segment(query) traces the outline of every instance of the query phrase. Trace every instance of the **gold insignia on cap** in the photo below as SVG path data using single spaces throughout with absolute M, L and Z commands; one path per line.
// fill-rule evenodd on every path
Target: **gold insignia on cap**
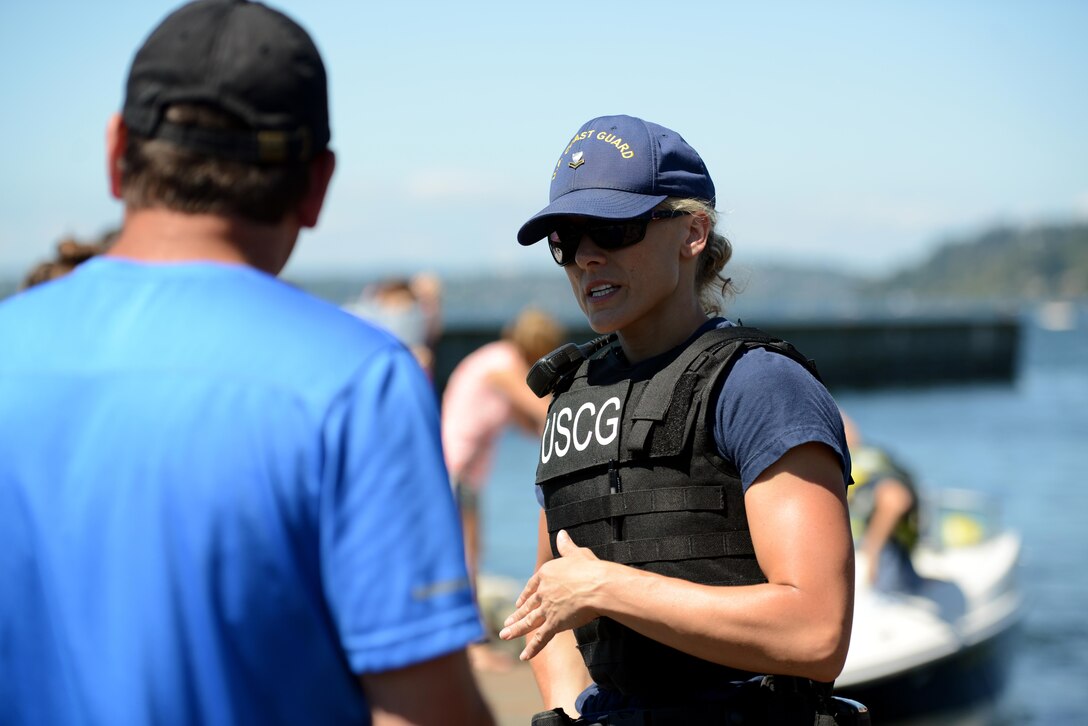
M 585 163 L 584 155 L 584 151 L 579 151 L 572 154 L 571 160 L 568 164 L 569 168 L 576 169 Z

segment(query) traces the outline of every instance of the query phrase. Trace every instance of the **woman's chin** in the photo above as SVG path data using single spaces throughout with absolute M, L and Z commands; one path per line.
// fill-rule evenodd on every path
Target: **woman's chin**
M 596 334 L 601 335 L 610 334 L 619 330 L 619 325 L 613 320 L 611 320 L 604 316 L 590 316 L 588 319 L 589 326 Z

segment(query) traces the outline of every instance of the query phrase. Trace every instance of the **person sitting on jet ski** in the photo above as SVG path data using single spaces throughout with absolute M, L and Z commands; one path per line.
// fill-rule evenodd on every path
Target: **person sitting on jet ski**
M 866 581 L 880 591 L 912 591 L 921 580 L 912 565 L 911 554 L 919 538 L 918 511 L 918 496 L 911 474 L 884 449 L 864 442 L 855 423 L 843 413 L 844 425 L 852 463 L 851 474 L 854 483 L 847 491 L 853 537 L 867 564 Z

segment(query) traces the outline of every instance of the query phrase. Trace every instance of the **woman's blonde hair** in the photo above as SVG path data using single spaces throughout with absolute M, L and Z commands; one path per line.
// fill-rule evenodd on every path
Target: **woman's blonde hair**
M 723 276 L 722 272 L 732 256 L 732 245 L 726 237 L 716 231 L 718 215 L 712 204 L 700 199 L 671 197 L 660 204 L 656 209 L 702 214 L 708 216 L 710 227 L 706 247 L 700 256 L 695 281 L 698 296 L 705 312 L 712 315 L 720 313 L 724 299 L 731 299 L 736 293 L 736 289 L 730 277 Z

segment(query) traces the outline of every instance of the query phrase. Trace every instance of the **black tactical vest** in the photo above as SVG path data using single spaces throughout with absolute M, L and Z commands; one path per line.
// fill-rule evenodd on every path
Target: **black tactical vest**
M 765 348 L 789 356 L 818 377 L 814 365 L 789 344 L 754 328 L 730 327 L 709 330 L 656 369 L 630 379 L 613 348 L 585 361 L 568 381 L 564 381 L 550 407 L 541 445 L 537 482 L 542 488 L 553 555 L 557 531 L 565 528 L 577 545 L 591 548 L 598 557 L 665 575 L 710 585 L 743 585 L 767 582 L 755 558 L 748 527 L 740 478 L 735 465 L 719 456 L 712 433 L 716 393 L 740 353 L 751 348 Z M 599 618 L 574 631 L 583 657 L 594 681 L 607 688 L 644 695 L 692 692 L 757 675 L 699 659 L 647 638 L 608 618 Z

